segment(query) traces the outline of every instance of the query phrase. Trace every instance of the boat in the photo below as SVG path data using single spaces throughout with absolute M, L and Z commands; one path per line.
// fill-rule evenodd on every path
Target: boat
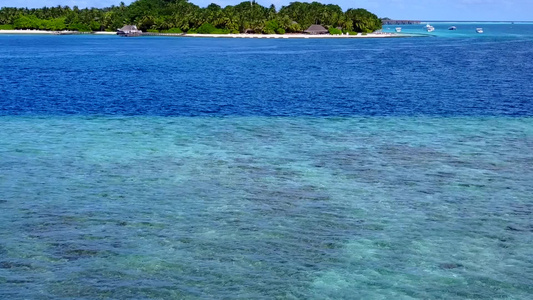
M 425 28 L 427 32 L 432 32 L 436 29 L 434 27 L 429 24 L 426 24 Z
M 483 28 L 476 28 L 476 32 L 481 34 L 482 32 L 483 34 Z
M 397 31 L 395 32 L 399 33 L 403 30 L 402 29 L 401 27 L 398 27 L 394 29 Z
M 449 30 L 457 30 L 457 27 L 456 26 L 452 26 L 447 29 Z

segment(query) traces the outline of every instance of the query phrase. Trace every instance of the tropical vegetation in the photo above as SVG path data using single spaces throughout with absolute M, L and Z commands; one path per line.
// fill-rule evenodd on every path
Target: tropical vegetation
M 143 31 L 162 32 L 231 33 L 243 33 L 248 32 L 274 34 L 282 34 L 288 32 L 301 32 L 314 24 L 321 24 L 332 33 L 337 34 L 344 32 L 371 32 L 381 29 L 381 21 L 376 15 L 364 9 L 350 9 L 343 11 L 340 6 L 331 4 L 297 2 L 293 2 L 277 10 L 274 5 L 265 7 L 253 1 L 222 7 L 214 3 L 202 8 L 185 0 L 138 0 L 127 6 L 121 1 L 120 5 L 104 8 L 83 8 L 63 6 L 47 7 L 36 9 L 5 7 L 0 9 L 0 28 L 87 31 L 114 31 L 126 24 L 134 24 Z

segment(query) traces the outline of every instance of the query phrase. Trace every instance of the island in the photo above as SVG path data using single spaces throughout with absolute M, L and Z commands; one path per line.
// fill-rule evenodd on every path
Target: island
M 223 7 L 213 3 L 203 8 L 185 0 L 137 0 L 126 6 L 122 1 L 119 5 L 105 8 L 84 8 L 60 6 L 35 9 L 4 7 L 0 9 L 0 33 L 35 33 L 68 34 L 94 33 L 101 34 L 116 34 L 118 30 L 133 25 L 143 34 L 125 35 L 121 36 L 164 35 L 199 37 L 275 37 L 320 38 L 343 37 L 390 37 L 395 34 L 381 33 L 382 21 L 374 14 L 362 8 L 342 10 L 340 6 L 332 4 L 293 2 L 277 10 L 273 4 L 266 8 L 254 1 L 246 1 L 236 5 Z

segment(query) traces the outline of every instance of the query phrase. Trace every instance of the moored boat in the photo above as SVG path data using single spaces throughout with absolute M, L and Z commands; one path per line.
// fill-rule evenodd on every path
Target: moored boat
M 426 24 L 425 28 L 427 32 L 432 32 L 436 29 L 434 27 L 429 24 Z
M 483 34 L 483 28 L 476 28 L 476 32 L 481 34 L 482 32 Z
M 402 29 L 401 27 L 397 27 L 396 29 L 395 27 L 395 31 L 398 33 L 399 33 L 403 30 Z
M 457 30 L 457 27 L 456 26 L 452 26 L 447 29 L 449 30 Z

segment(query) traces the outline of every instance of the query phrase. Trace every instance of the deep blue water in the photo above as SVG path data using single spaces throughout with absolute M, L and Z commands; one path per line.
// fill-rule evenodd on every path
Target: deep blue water
M 533 292 L 533 40 L 533 25 L 482 24 L 486 34 L 464 33 L 459 23 L 457 33 L 444 32 L 449 24 L 434 24 L 437 29 L 432 37 L 378 40 L 264 40 L 167 38 L 121 38 L 113 36 L 0 36 L 0 299 L 530 299 Z M 418 25 L 405 31 L 421 31 Z
M 490 25 L 485 25 L 486 34 L 480 37 L 473 33 L 465 35 L 458 30 L 459 38 L 421 38 L 374 40 L 279 40 L 160 38 L 119 39 L 115 36 L 0 36 L 0 106 L 2 115 L 138 115 L 183 116 L 357 116 L 363 115 L 410 116 L 424 115 L 443 116 L 530 116 L 533 109 L 532 92 L 533 86 L 533 25 L 521 25 L 519 32 L 502 26 L 516 36 L 491 35 Z

